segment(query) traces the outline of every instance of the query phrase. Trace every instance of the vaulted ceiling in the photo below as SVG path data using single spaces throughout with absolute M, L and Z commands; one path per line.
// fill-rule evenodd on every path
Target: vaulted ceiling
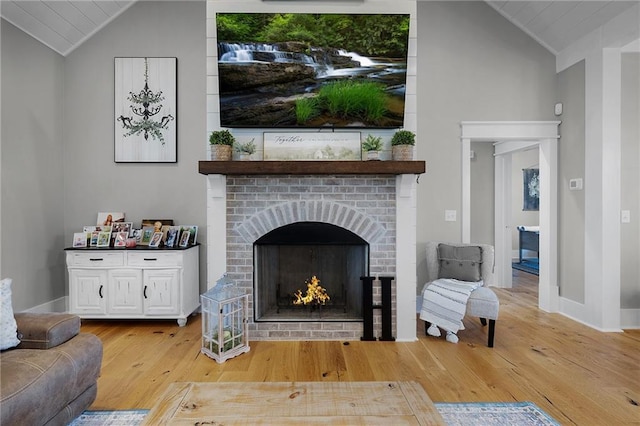
M 0 13 L 3 18 L 59 53 L 65 56 L 139 0 L 2 0 L 0 4 Z M 625 13 L 631 13 L 630 8 L 638 4 L 639 0 L 629 1 L 570 1 L 560 0 L 550 1 L 536 0 L 532 1 L 510 0 L 485 0 L 488 4 L 510 21 L 532 37 L 551 52 L 556 54 L 584 36 L 619 15 Z

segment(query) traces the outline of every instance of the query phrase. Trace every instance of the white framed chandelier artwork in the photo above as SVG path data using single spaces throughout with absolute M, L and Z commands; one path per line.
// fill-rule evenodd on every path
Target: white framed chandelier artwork
M 114 61 L 115 65 L 115 100 L 114 104 L 115 152 L 114 158 L 116 163 L 163 162 L 177 163 L 177 116 L 176 112 L 177 92 L 177 58 L 132 58 L 116 57 Z

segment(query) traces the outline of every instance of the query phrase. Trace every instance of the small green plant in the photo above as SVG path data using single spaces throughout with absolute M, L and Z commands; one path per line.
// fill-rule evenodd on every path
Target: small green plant
M 235 139 L 229 130 L 217 130 L 219 131 L 214 131 L 210 134 L 209 141 L 210 145 L 224 145 L 233 146 Z
M 255 138 L 252 138 L 251 140 L 245 143 L 240 143 L 235 146 L 235 150 L 240 153 L 253 154 L 256 150 L 256 146 L 254 142 Z
M 403 145 L 411 145 L 411 146 L 415 145 L 415 133 L 407 130 L 399 130 L 392 136 L 391 143 L 392 146 Z
M 362 144 L 362 150 L 367 152 L 372 151 L 378 151 L 382 150 L 382 139 L 381 137 L 377 137 L 370 134 L 365 138 L 365 139 Z

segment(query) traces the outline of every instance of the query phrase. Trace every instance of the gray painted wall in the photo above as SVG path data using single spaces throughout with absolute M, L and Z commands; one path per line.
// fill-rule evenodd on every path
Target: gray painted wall
M 563 103 L 563 113 L 561 119 L 559 148 L 558 153 L 558 205 L 559 209 L 558 226 L 558 280 L 561 296 L 584 304 L 585 292 L 584 281 L 585 235 L 585 190 L 569 190 L 569 179 L 585 178 L 585 62 L 581 61 L 559 73 L 557 79 L 557 101 Z
M 206 242 L 206 194 L 205 176 L 198 174 L 198 161 L 206 159 L 205 56 L 205 2 L 139 2 L 66 57 L 64 78 L 66 91 L 63 106 L 65 113 L 64 233 L 66 246 L 70 245 L 73 232 L 81 230 L 83 225 L 95 224 L 98 211 L 124 211 L 128 220 L 139 226 L 142 219 L 171 218 L 181 225 L 199 225 L 198 242 Z M 178 162 L 161 164 L 126 164 L 114 162 L 114 57 L 146 57 L 177 57 L 177 128 Z M 206 260 L 205 245 L 200 245 L 201 290 L 206 291 Z
M 418 114 L 417 145 L 418 157 L 427 161 L 427 172 L 420 180 L 418 187 L 418 217 L 417 232 L 418 286 L 425 282 L 424 250 L 426 241 L 433 240 L 461 241 L 460 211 L 461 207 L 461 160 L 460 121 L 489 120 L 553 120 L 555 76 L 555 57 L 483 2 L 417 2 L 418 23 Z M 458 211 L 458 222 L 444 222 L 444 211 L 449 209 Z M 487 210 L 493 210 L 493 198 L 485 197 Z
M 492 142 L 484 142 L 478 143 L 474 142 L 471 147 L 474 152 L 474 158 L 470 159 L 471 202 L 470 207 L 470 242 L 494 245 L 495 211 L 495 205 L 494 201 L 495 193 L 495 183 L 494 148 Z M 460 216 L 457 221 L 461 221 Z
M 61 249 L 67 241 L 64 231 L 63 180 L 63 114 L 60 101 L 63 96 L 63 57 L 48 48 L 7 22 L 2 20 L 1 31 L 2 79 L 1 84 L 2 100 L 1 135 L 2 139 L 1 188 L 2 206 L 1 221 L 2 235 L 0 254 L 2 268 L 0 276 L 13 278 L 13 292 L 14 310 L 19 311 L 66 296 L 63 254 Z
M 622 116 L 621 137 L 622 141 L 621 152 L 621 210 L 630 210 L 631 223 L 621 223 L 621 309 L 640 309 L 640 245 L 640 119 L 640 62 L 640 53 L 623 53 L 622 58 Z

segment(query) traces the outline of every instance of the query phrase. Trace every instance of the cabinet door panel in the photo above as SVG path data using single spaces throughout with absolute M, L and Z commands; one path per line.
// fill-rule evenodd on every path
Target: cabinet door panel
M 77 314 L 106 314 L 106 294 L 107 272 L 104 270 L 70 270 L 70 312 Z
M 144 301 L 144 313 L 150 315 L 167 315 L 178 314 L 180 305 L 179 296 L 179 275 L 178 270 L 173 269 L 169 270 L 144 270 L 144 287 L 143 291 Z
M 109 287 L 108 310 L 109 314 L 143 314 L 142 298 L 143 296 L 142 277 L 142 270 L 113 270 L 109 272 Z

